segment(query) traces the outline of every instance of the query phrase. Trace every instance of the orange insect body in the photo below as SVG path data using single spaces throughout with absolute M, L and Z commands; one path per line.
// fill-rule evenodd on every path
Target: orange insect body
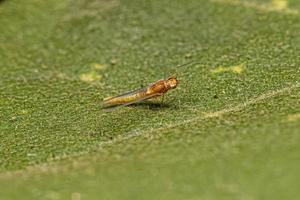
M 113 97 L 108 97 L 103 100 L 104 104 L 108 106 L 114 106 L 121 105 L 125 106 L 128 105 L 152 98 L 154 98 L 162 95 L 166 93 L 168 90 L 173 89 L 178 85 L 178 81 L 176 77 L 171 77 L 165 80 L 159 80 L 148 86 L 144 88 L 134 91 Z

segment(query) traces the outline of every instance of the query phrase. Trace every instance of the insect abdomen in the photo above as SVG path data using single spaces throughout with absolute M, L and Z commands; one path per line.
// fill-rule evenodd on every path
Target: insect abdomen
M 136 93 L 138 94 L 134 94 L 122 97 L 110 98 L 108 98 L 104 99 L 104 103 L 108 105 L 117 105 L 127 103 L 131 101 L 137 100 L 137 99 L 142 97 L 146 94 L 142 93 Z

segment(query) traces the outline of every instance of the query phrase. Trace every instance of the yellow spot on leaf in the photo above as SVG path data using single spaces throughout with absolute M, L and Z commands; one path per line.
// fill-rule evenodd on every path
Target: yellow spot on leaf
M 191 53 L 187 53 L 186 55 L 185 53 L 185 58 L 191 58 L 193 55 Z
M 275 10 L 283 10 L 288 8 L 288 4 L 287 0 L 272 0 L 271 4 L 269 5 Z
M 43 64 L 40 66 L 44 69 L 47 69 L 49 67 L 47 65 Z
M 24 115 L 28 114 L 28 110 L 22 109 L 24 110 L 20 110 L 22 111 L 19 113 Z
M 289 115 L 288 114 L 288 119 L 286 119 L 290 122 L 296 121 L 300 120 L 300 113 L 295 114 Z
M 259 3 L 259 1 L 250 1 L 232 0 L 211 0 L 212 2 L 216 2 L 225 4 L 229 4 L 251 8 L 259 10 L 266 12 L 271 12 L 273 11 L 280 12 L 288 14 L 299 15 L 299 11 L 296 9 L 289 8 L 288 4 L 288 0 L 269 0 L 269 2 L 267 3 Z
M 119 61 L 115 59 L 113 59 L 109 62 L 113 65 L 115 65 L 119 63 Z
M 102 76 L 98 74 L 96 73 L 98 72 L 92 71 L 90 72 L 81 74 L 80 76 L 80 80 L 84 81 L 85 82 L 93 82 L 101 80 Z
M 97 63 L 93 63 L 92 65 L 91 63 L 91 68 L 98 70 L 102 70 L 106 69 L 106 65 L 101 64 Z
M 244 65 L 242 64 L 239 65 L 227 67 L 220 66 L 216 68 L 211 70 L 212 73 L 220 73 L 229 72 L 238 74 L 242 73 L 242 72 L 244 69 Z
M 81 200 L 81 194 L 77 192 L 75 192 L 71 194 L 71 200 Z

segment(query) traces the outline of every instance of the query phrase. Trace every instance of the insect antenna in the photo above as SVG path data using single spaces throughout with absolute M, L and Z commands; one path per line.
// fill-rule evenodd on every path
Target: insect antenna
M 189 66 L 194 66 L 192 65 L 200 64 L 199 62 L 189 61 L 191 62 L 184 63 L 180 65 L 177 65 L 173 72 L 172 76 L 170 77 L 177 77 L 176 74 L 177 76 L 178 69 Z M 178 102 L 179 109 L 181 109 L 182 104 L 180 100 Z M 184 83 L 185 81 L 184 85 L 186 85 L 182 88 L 187 88 L 187 84 L 188 84 L 185 80 Z M 176 90 L 177 93 L 180 93 L 178 92 L 180 91 Z
M 184 67 L 191 66 L 198 64 L 201 64 L 198 62 L 191 61 L 186 63 L 179 65 L 178 64 L 172 73 L 172 77 L 176 77 L 177 73 L 177 70 Z
M 194 63 L 194 61 L 190 61 L 190 62 L 185 63 L 181 65 L 177 65 L 177 68 L 183 67 Z

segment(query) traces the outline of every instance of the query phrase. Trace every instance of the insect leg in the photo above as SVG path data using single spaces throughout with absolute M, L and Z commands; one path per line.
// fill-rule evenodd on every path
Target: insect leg
M 163 106 L 164 100 L 164 95 L 162 95 L 161 100 L 161 108 Z

